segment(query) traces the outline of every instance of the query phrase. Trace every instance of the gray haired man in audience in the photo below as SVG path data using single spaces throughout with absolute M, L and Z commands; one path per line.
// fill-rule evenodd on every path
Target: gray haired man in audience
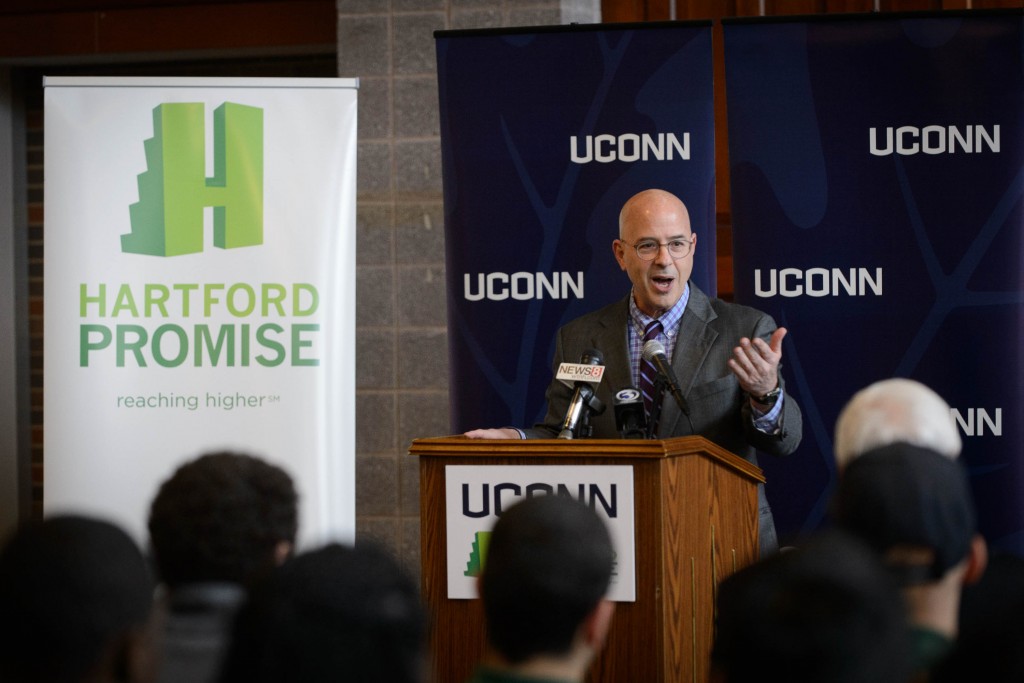
M 959 457 L 962 444 L 950 407 L 937 393 L 920 382 L 904 378 L 891 378 L 876 382 L 858 391 L 845 405 L 837 420 L 834 439 L 834 452 L 838 468 L 841 472 L 851 460 L 867 450 L 897 442 L 904 442 L 930 448 L 951 458 Z

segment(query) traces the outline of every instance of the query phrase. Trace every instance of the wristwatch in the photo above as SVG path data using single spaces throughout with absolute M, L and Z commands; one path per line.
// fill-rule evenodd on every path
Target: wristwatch
M 763 405 L 772 406 L 777 402 L 781 392 L 781 386 L 777 386 L 776 388 L 761 396 L 757 397 L 752 396 L 751 398 L 756 402 Z

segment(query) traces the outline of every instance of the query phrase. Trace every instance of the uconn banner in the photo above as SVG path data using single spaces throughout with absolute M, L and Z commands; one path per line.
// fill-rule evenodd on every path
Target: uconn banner
M 820 523 L 835 474 L 831 456 L 834 422 L 843 404 L 855 391 L 876 380 L 896 376 L 914 378 L 932 387 L 949 402 L 962 433 L 983 532 L 994 546 L 1024 553 L 1024 434 L 1020 418 L 1024 410 L 1024 281 L 1021 276 L 1024 178 L 1024 76 L 1022 72 L 1024 13 L 1016 12 L 855 17 L 818 21 L 730 22 L 725 29 L 737 300 L 767 311 L 790 330 L 783 357 L 793 381 L 786 386 L 802 404 L 807 426 L 798 459 L 765 462 L 769 497 L 781 532 L 810 528 Z
M 555 331 L 562 323 L 626 295 L 631 285 L 613 258 L 612 243 L 618 234 L 618 212 L 625 200 L 640 190 L 656 186 L 674 192 L 688 204 L 694 232 L 701 234 L 693 277 L 705 291 L 715 292 L 713 103 L 710 23 L 665 23 L 445 32 L 436 33 L 446 231 L 452 429 L 457 432 L 476 427 L 532 424 L 543 416 L 545 390 L 550 380 Z

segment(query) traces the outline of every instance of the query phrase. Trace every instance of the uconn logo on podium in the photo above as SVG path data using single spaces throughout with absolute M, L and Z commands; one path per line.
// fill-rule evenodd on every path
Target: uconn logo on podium
M 562 495 L 575 498 L 612 519 L 618 518 L 618 484 L 579 483 L 573 485 L 561 484 L 533 483 L 524 485 L 508 482 L 491 484 L 483 482 L 471 490 L 470 484 L 463 483 L 461 489 L 463 516 L 471 518 L 485 518 L 491 515 L 500 516 L 504 509 L 511 507 L 523 497 L 529 498 L 541 495 Z

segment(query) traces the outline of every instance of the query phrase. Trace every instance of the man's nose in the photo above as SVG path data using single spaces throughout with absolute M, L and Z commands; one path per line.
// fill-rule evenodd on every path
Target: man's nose
M 670 254 L 668 244 L 659 244 L 655 260 L 658 264 L 665 265 L 671 264 L 674 260 Z

